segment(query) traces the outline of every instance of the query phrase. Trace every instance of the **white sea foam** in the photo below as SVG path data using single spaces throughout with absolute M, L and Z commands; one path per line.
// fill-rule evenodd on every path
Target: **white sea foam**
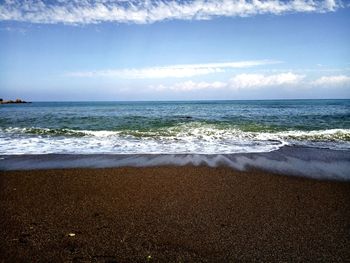
M 59 153 L 86 154 L 102 153 L 113 154 L 184 154 L 188 153 L 211 154 L 222 154 L 256 152 L 268 152 L 276 150 L 286 145 L 297 145 L 344 150 L 350 149 L 350 129 L 334 129 L 318 131 L 294 131 L 272 132 L 248 132 L 233 128 L 220 127 L 210 124 L 200 124 L 196 122 L 172 127 L 141 131 L 136 130 L 102 131 L 60 129 L 16 128 L 9 128 L 0 130 L 0 154 L 4 155 L 21 154 L 36 154 Z

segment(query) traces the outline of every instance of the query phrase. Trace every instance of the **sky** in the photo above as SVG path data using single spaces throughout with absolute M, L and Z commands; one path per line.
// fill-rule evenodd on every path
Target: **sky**
M 350 98 L 350 0 L 175 0 L 171 1 L 159 0 L 132 1 L 124 0 L 0 0 L 0 98 L 7 99 L 19 98 L 31 101 L 89 101 L 96 100 L 121 101 L 130 100 L 189 100 L 252 99 L 303 99 Z

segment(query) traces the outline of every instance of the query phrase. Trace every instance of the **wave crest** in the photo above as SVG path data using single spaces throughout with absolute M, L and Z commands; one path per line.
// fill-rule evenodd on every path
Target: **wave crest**
M 255 152 L 267 152 L 276 150 L 285 145 L 293 145 L 344 150 L 350 150 L 350 129 L 334 129 L 314 131 L 299 131 L 295 130 L 285 131 L 246 131 L 227 125 L 220 125 L 196 122 L 191 122 L 169 127 L 164 127 L 149 129 L 128 129 L 113 131 L 103 131 L 64 129 L 34 128 L 19 128 L 19 127 L 0 129 L 0 154 L 49 153 L 106 153 L 129 154 L 160 153 L 189 153 L 212 154 Z
M 12 127 L 4 129 L 0 129 L 1 132 L 9 134 L 23 134 L 49 136 L 72 136 L 81 137 L 86 136 L 101 137 L 122 136 L 140 138 L 178 138 L 192 136 L 201 139 L 209 138 L 216 139 L 231 137 L 264 140 L 275 140 L 282 139 L 299 140 L 322 141 L 350 141 L 350 129 L 335 129 L 304 131 L 297 130 L 277 131 L 245 131 L 238 128 L 221 125 L 209 124 L 205 124 L 197 122 L 193 122 L 191 123 L 185 123 L 177 126 L 148 129 L 123 129 L 114 131 L 108 130 L 100 130 L 96 131 L 92 130 L 57 129 L 43 128 L 24 128 Z

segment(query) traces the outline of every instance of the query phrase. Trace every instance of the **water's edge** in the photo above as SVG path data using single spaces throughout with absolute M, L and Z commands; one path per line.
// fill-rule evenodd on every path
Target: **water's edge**
M 0 170 L 6 171 L 11 170 L 61 169 L 72 168 L 103 168 L 124 167 L 128 166 L 133 167 L 146 167 L 172 165 L 179 166 L 187 165 L 216 167 L 223 166 L 230 167 L 241 171 L 250 168 L 255 168 L 287 175 L 300 176 L 318 179 L 350 181 L 350 151 L 344 151 L 303 147 L 293 147 L 285 146 L 278 150 L 270 152 L 258 153 L 216 154 L 211 155 L 193 154 L 90 154 L 86 155 L 76 154 L 54 154 L 32 155 L 0 155 Z

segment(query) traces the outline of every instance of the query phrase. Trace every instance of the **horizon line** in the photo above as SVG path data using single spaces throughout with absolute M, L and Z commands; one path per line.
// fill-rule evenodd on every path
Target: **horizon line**
M 287 98 L 273 98 L 269 99 L 193 99 L 171 100 L 56 100 L 58 101 L 52 100 L 32 100 L 30 101 L 24 100 L 28 103 L 39 102 L 51 102 L 55 103 L 66 102 L 120 102 L 193 102 L 208 101 L 206 102 L 215 101 L 272 101 L 277 100 L 282 101 L 303 100 L 350 100 L 350 98 Z M 11 104 L 2 104 L 5 105 L 13 105 Z M 15 104 L 17 103 L 12 103 Z

